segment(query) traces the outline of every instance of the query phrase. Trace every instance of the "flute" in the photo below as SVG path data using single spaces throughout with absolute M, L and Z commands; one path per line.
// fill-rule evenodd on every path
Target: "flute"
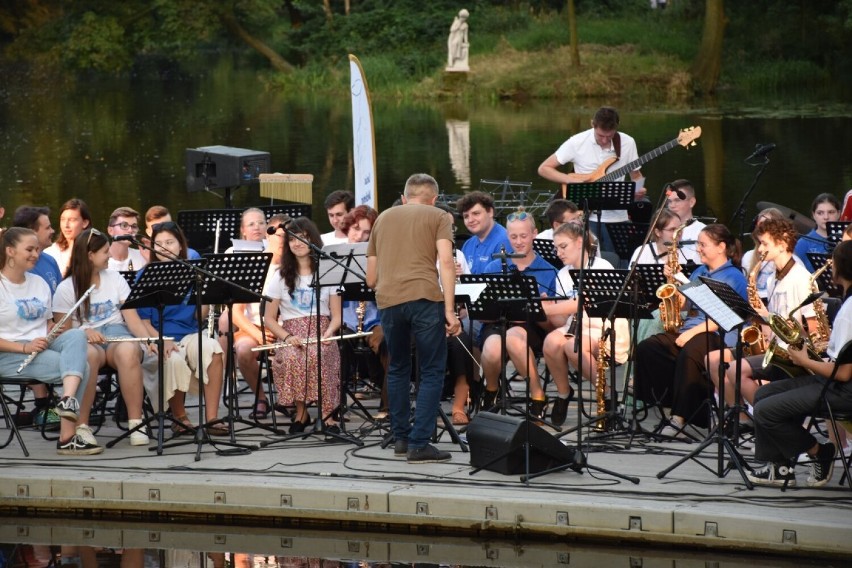
M 47 341 L 48 345 L 63 331 L 63 327 L 66 322 L 92 292 L 95 288 L 97 286 L 93 284 L 85 291 L 74 305 L 53 327 L 45 338 Z M 41 352 L 39 351 L 33 351 L 22 363 L 17 370 L 18 375 L 31 363 L 34 358 Z
M 362 332 L 330 337 L 319 340 L 324 343 L 346 339 L 352 339 L 372 335 L 372 330 L 367 332 Z M 260 345 L 251 349 L 251 351 L 255 351 L 272 350 L 280 348 L 293 347 L 294 345 L 284 342 L 275 343 Z M 300 346 L 317 343 L 316 338 L 311 338 L 297 344 Z
M 157 337 L 141 337 L 122 336 L 118 337 L 107 337 L 105 340 L 106 343 L 129 342 L 136 342 L 155 343 L 160 339 Z M 165 341 L 170 341 L 175 338 L 166 336 L 162 338 Z

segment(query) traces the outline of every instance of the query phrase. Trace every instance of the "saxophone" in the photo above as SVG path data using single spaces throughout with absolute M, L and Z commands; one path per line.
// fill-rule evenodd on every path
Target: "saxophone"
M 828 345 L 831 328 L 823 301 L 820 298 L 813 302 L 813 308 L 815 313 L 817 326 L 816 331 L 812 333 L 810 337 L 816 351 L 820 353 L 824 352 Z M 832 266 L 833 260 L 829 258 L 824 265 L 813 273 L 810 279 L 810 284 L 811 292 L 815 293 L 819 291 L 818 287 L 817 280 L 821 274 Z
M 666 333 L 677 333 L 683 323 L 681 315 L 681 299 L 678 294 L 675 275 L 682 270 L 679 264 L 677 246 L 681 233 L 692 221 L 688 221 L 679 226 L 674 232 L 671 245 L 669 249 L 666 264 L 670 269 L 671 273 L 667 278 L 667 282 L 659 287 L 656 291 L 656 295 L 661 301 L 659 305 L 660 315 Z
M 743 352 L 745 356 L 763 355 L 766 351 L 766 344 L 761 325 L 756 322 L 741 330 L 741 339 L 744 345 Z M 768 253 L 762 252 L 748 275 L 747 294 L 749 303 L 754 310 L 761 310 L 764 306 L 762 301 L 758 294 L 756 283 L 757 276 Z
M 597 361 L 597 370 L 595 386 L 596 392 L 596 406 L 597 420 L 594 426 L 595 431 L 606 431 L 606 417 L 605 419 L 606 407 L 605 393 L 606 385 L 606 376 L 609 369 L 609 345 L 606 340 L 607 334 L 603 333 L 599 341 L 599 351 Z

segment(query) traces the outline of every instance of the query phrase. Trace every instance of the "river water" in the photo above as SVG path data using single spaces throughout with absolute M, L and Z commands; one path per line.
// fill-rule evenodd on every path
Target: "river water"
M 327 227 L 321 204 L 325 195 L 334 189 L 353 188 L 351 109 L 346 90 L 335 100 L 267 89 L 256 73 L 244 69 L 236 57 L 216 57 L 202 77 L 86 79 L 68 81 L 21 73 L 0 88 L 0 200 L 8 215 L 20 204 L 46 205 L 56 209 L 70 197 L 80 197 L 90 205 L 96 226 L 103 226 L 112 209 L 125 204 L 142 211 L 157 203 L 174 210 L 224 207 L 220 194 L 186 191 L 185 149 L 221 145 L 270 152 L 273 171 L 314 174 L 314 218 Z M 612 102 L 622 110 L 622 130 L 636 137 L 641 155 L 677 137 L 680 129 L 698 125 L 703 131 L 694 148 L 676 147 L 643 166 L 651 199 L 656 199 L 665 182 L 678 178 L 692 179 L 698 190 L 697 212 L 728 222 L 743 194 L 755 184 L 747 204 L 746 219 L 754 217 L 756 201 L 774 201 L 807 213 L 813 196 L 826 190 L 840 197 L 852 186 L 852 104 L 801 95 L 795 97 L 762 95 L 759 100 L 703 102 L 699 108 L 661 102 L 610 101 L 507 103 L 420 103 L 382 99 L 373 103 L 380 208 L 388 206 L 399 194 L 408 175 L 421 170 L 434 175 L 448 195 L 480 187 L 481 178 L 532 183 L 533 190 L 555 190 L 556 186 L 536 176 L 537 165 L 570 135 L 587 127 L 596 106 Z M 777 144 L 765 169 L 743 163 L 758 144 Z M 238 207 L 261 203 L 256 185 L 234 190 L 233 203 Z

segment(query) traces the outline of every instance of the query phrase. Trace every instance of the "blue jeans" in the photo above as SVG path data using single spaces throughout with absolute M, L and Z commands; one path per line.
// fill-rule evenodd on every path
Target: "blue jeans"
M 19 379 L 23 382 L 30 379 L 34 379 L 47 384 L 61 385 L 65 376 L 75 376 L 80 378 L 80 384 L 76 391 L 75 398 L 80 399 L 85 390 L 89 375 L 89 367 L 87 361 L 87 341 L 85 332 L 75 327 L 66 331 L 57 336 L 47 349 L 39 353 L 21 373 L 17 373 L 18 368 L 29 356 L 22 353 L 0 353 L 0 375 L 8 380 Z
M 388 399 L 392 430 L 396 440 L 407 440 L 410 449 L 417 449 L 426 446 L 435 428 L 445 374 L 447 353 L 445 335 L 444 307 L 442 302 L 416 300 L 380 310 L 380 316 L 385 335 L 389 357 L 389 363 L 387 379 Z M 411 376 L 411 336 L 415 341 L 420 376 L 413 427 L 410 423 L 411 414 L 409 397 Z

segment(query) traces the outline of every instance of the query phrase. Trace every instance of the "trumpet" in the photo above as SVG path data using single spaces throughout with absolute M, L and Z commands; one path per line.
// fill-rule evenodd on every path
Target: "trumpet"
M 58 322 L 53 327 L 46 337 L 48 345 L 63 331 L 63 327 L 66 322 L 93 291 L 97 287 L 93 283 L 81 296 L 78 300 Z M 19 375 L 32 361 L 41 352 L 37 351 L 33 351 L 21 364 L 17 370 Z
M 252 352 L 299 346 L 303 346 L 317 343 L 316 338 L 310 338 L 295 345 L 284 342 L 279 342 L 268 344 L 260 345 L 251 349 Z M 365 336 L 372 335 L 372 330 L 367 332 L 362 332 L 330 337 L 321 339 L 320 342 L 324 343 L 348 339 L 360 338 Z

